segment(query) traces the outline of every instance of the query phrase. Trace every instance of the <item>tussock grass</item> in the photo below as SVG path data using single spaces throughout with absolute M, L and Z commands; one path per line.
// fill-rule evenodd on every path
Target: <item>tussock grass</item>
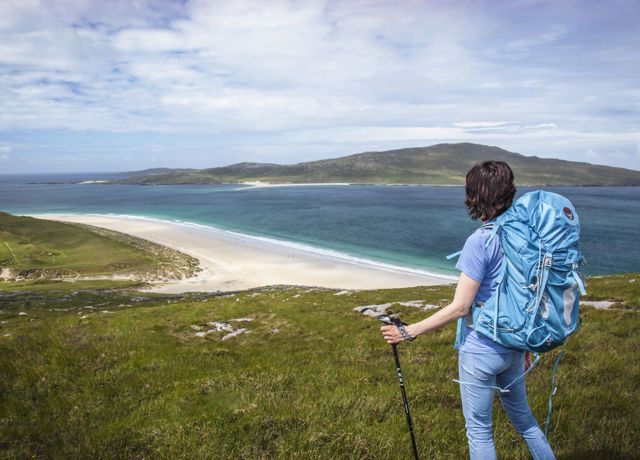
M 181 296 L 148 295 L 125 289 L 76 289 L 71 283 L 63 283 L 32 291 L 25 287 L 20 294 L 24 303 L 0 301 L 0 353 L 0 456 L 4 458 L 125 459 L 395 459 L 412 457 L 390 348 L 380 339 L 378 322 L 351 310 L 356 306 L 421 299 L 442 306 L 453 294 L 452 286 L 354 292 L 337 297 L 331 290 L 284 288 L 248 291 L 230 295 L 196 294 Z M 638 458 L 640 450 L 637 385 L 640 380 L 639 341 L 640 316 L 635 310 L 617 309 L 603 311 L 587 308 L 582 311 L 582 329 L 568 342 L 566 356 L 559 370 L 550 438 L 559 459 L 617 459 Z M 451 381 L 457 374 L 457 358 L 452 348 L 454 328 L 450 327 L 399 348 L 422 458 L 459 459 L 468 456 L 457 385 Z M 496 402 L 495 431 L 499 458 L 528 459 L 529 454 Z M 554 352 L 528 378 L 529 398 L 539 422 L 544 423 Z M 198 339 L 192 326 L 206 327 L 208 321 L 225 321 L 246 316 L 254 320 L 243 324 L 250 332 L 222 342 L 220 332 Z M 409 322 L 430 314 L 408 307 L 391 307 Z M 607 295 L 592 281 L 592 296 Z M 634 291 L 621 294 L 623 301 L 638 294 Z
M 92 276 L 132 275 L 137 278 L 155 278 L 165 276 L 188 276 L 197 270 L 198 263 L 196 259 L 166 247 L 128 235 L 100 228 L 78 224 L 63 223 L 28 217 L 15 216 L 0 212 L 0 268 L 10 269 L 12 275 L 4 278 L 26 279 L 47 278 L 68 278 Z

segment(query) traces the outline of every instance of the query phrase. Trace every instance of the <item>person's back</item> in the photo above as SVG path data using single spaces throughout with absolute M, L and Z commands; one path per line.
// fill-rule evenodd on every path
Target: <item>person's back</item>
M 516 192 L 513 180 L 513 173 L 507 163 L 490 161 L 474 166 L 467 174 L 465 203 L 472 218 L 481 220 L 485 224 L 468 238 L 456 266 L 461 272 L 453 302 L 422 321 L 406 326 L 402 334 L 396 326 L 382 326 L 382 332 L 387 343 L 396 343 L 438 329 L 451 322 L 458 320 L 458 332 L 456 336 L 456 347 L 459 351 L 459 382 L 471 459 L 496 459 L 492 425 L 492 409 L 495 390 L 499 390 L 502 404 L 516 430 L 526 440 L 534 460 L 547 460 L 555 458 L 547 439 L 533 416 L 527 400 L 524 379 L 520 378 L 524 372 L 524 353 L 506 348 L 494 342 L 489 338 L 473 331 L 467 318 L 472 308 L 482 308 L 482 303 L 490 297 L 497 285 L 503 257 L 498 237 L 487 243 L 490 222 L 510 207 Z
M 490 222 L 478 229 L 468 237 L 459 258 L 456 268 L 480 284 L 474 300 L 474 304 L 480 306 L 494 293 L 499 281 L 503 257 L 499 238 L 493 238 L 488 242 L 492 227 Z M 504 353 L 511 351 L 472 330 L 470 314 L 467 319 L 458 331 L 455 348 L 464 351 L 476 353 L 491 352 Z

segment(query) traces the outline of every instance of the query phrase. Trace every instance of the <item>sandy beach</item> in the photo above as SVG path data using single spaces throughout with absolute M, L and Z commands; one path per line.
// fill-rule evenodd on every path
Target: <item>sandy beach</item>
M 374 289 L 407 287 L 423 285 L 448 284 L 455 281 L 454 277 L 391 266 L 363 260 L 356 260 L 328 251 L 318 251 L 313 248 L 279 242 L 240 234 L 201 225 L 129 216 L 42 214 L 35 217 L 52 220 L 89 224 L 125 233 L 167 246 L 198 258 L 203 269 L 196 277 L 159 284 L 152 287 L 153 291 L 172 293 L 194 291 L 231 291 L 278 284 L 312 286 L 343 289 Z

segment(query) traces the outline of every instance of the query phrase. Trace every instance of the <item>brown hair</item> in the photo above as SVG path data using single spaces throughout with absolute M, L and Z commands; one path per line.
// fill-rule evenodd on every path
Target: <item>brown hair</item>
M 486 161 L 472 167 L 466 175 L 466 194 L 465 203 L 472 219 L 490 220 L 499 216 L 510 207 L 516 193 L 514 182 L 514 174 L 508 164 L 502 161 Z

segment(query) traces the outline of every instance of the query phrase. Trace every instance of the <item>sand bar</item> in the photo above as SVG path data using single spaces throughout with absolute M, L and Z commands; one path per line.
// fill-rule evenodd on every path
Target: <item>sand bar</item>
M 249 236 L 201 225 L 131 216 L 43 214 L 32 217 L 89 224 L 125 233 L 167 246 L 198 258 L 203 269 L 196 277 L 163 283 L 153 287 L 154 291 L 172 293 L 194 291 L 231 291 L 279 284 L 313 286 L 342 289 L 371 289 L 409 287 L 425 285 L 448 284 L 455 281 L 454 277 L 395 267 L 364 260 L 356 260 L 339 254 L 308 247 Z

